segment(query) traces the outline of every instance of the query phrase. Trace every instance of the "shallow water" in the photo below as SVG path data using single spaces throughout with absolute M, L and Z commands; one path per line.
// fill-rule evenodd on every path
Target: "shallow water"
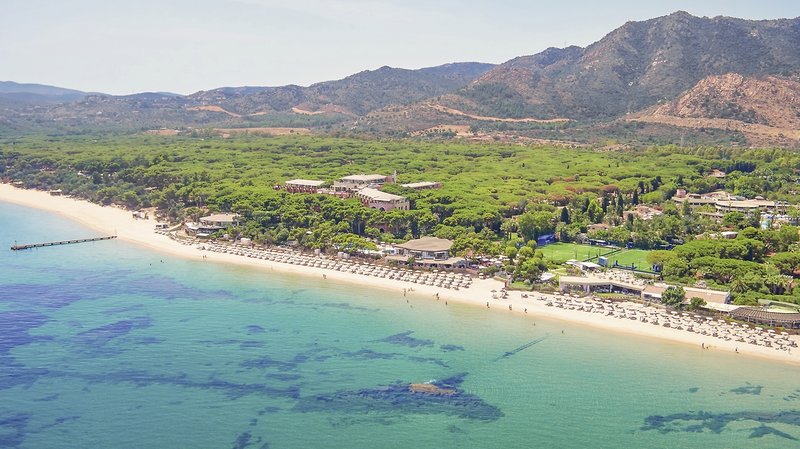
M 0 267 L 0 448 L 246 448 L 571 447 L 710 448 L 787 446 L 800 437 L 800 384 L 796 367 L 549 321 L 416 297 L 337 284 L 328 281 L 171 258 L 114 240 L 17 252 L 7 249 L 15 240 L 27 242 L 94 236 L 95 232 L 43 212 L 0 203 Z M 408 383 L 433 382 L 456 393 L 438 396 L 409 392 Z

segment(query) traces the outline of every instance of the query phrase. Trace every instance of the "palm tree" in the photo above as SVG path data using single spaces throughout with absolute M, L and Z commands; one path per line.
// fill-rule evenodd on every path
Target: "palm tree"
M 748 286 L 742 278 L 737 276 L 738 277 L 733 278 L 730 284 L 730 288 L 732 292 L 737 293 L 743 293 L 748 290 Z

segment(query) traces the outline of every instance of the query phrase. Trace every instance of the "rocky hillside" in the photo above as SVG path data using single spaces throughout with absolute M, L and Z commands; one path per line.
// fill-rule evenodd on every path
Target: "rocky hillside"
M 707 128 L 732 129 L 748 134 L 754 142 L 773 143 L 781 138 L 800 140 L 800 81 L 771 75 L 754 77 L 747 77 L 734 73 L 724 75 L 707 77 L 672 101 L 663 103 L 631 116 L 630 120 L 652 123 L 662 123 L 695 128 L 703 127 Z
M 469 113 L 500 117 L 521 117 L 591 119 L 619 117 L 648 107 L 665 100 L 671 100 L 706 77 L 728 73 L 738 73 L 745 76 L 762 75 L 794 75 L 800 73 L 800 19 L 753 21 L 724 17 L 706 18 L 696 17 L 684 12 L 640 22 L 629 22 L 586 48 L 549 49 L 537 55 L 517 58 L 497 66 L 463 89 L 442 99 L 443 104 Z

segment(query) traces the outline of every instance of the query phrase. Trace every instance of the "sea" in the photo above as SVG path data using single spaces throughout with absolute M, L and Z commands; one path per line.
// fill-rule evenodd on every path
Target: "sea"
M 0 202 L 0 448 L 53 449 L 65 448 L 166 449 L 321 448 L 756 448 L 796 447 L 800 432 L 800 367 L 580 326 L 560 321 L 438 301 L 434 298 L 248 268 L 175 258 L 115 240 L 11 252 L 11 244 L 99 236 L 95 231 L 46 212 Z

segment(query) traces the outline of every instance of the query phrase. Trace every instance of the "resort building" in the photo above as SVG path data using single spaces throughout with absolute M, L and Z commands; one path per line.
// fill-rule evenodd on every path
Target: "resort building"
M 775 210 L 777 205 L 776 202 L 767 200 L 736 200 L 733 199 L 725 201 L 725 200 L 715 202 L 714 207 L 721 212 L 742 212 L 744 213 L 759 212 L 763 210 Z
M 219 213 L 200 218 L 199 223 L 195 223 L 189 222 L 185 223 L 184 228 L 187 234 L 202 238 L 207 237 L 215 232 L 240 224 L 240 217 L 238 214 L 224 213 Z
M 396 245 L 397 251 L 397 255 L 387 256 L 386 259 L 401 262 L 406 262 L 413 257 L 415 265 L 430 267 L 447 268 L 464 267 L 466 263 L 465 259 L 460 257 L 451 257 L 450 252 L 453 242 L 449 240 L 432 237 L 422 237 L 422 238 L 409 241 L 405 243 Z
M 285 182 L 285 188 L 287 192 L 292 193 L 318 193 L 318 191 L 324 183 L 324 181 L 316 180 L 294 179 Z
M 411 189 L 418 190 L 434 189 L 441 188 L 442 184 L 439 182 L 433 182 L 428 181 L 424 182 L 417 182 L 413 183 L 401 184 L 402 187 Z
M 672 200 L 678 204 L 688 203 L 691 207 L 712 206 L 720 213 L 732 212 L 753 213 L 763 211 L 776 211 L 781 207 L 786 208 L 788 204 L 763 199 L 761 196 L 754 199 L 748 199 L 732 195 L 724 191 L 717 191 L 706 194 L 687 194 L 683 191 L 673 196 Z
M 384 192 L 370 187 L 366 187 L 359 190 L 354 193 L 354 196 L 360 199 L 362 203 L 366 207 L 385 211 L 395 209 L 406 210 L 410 210 L 410 203 L 405 197 Z
M 333 190 L 336 192 L 352 192 L 367 187 L 378 187 L 393 179 L 392 177 L 379 174 L 361 174 L 346 176 L 341 178 L 333 184 Z
M 240 217 L 238 214 L 226 213 L 217 213 L 204 217 L 200 218 L 200 224 L 204 226 L 212 227 L 225 228 L 237 225 L 240 223 Z

